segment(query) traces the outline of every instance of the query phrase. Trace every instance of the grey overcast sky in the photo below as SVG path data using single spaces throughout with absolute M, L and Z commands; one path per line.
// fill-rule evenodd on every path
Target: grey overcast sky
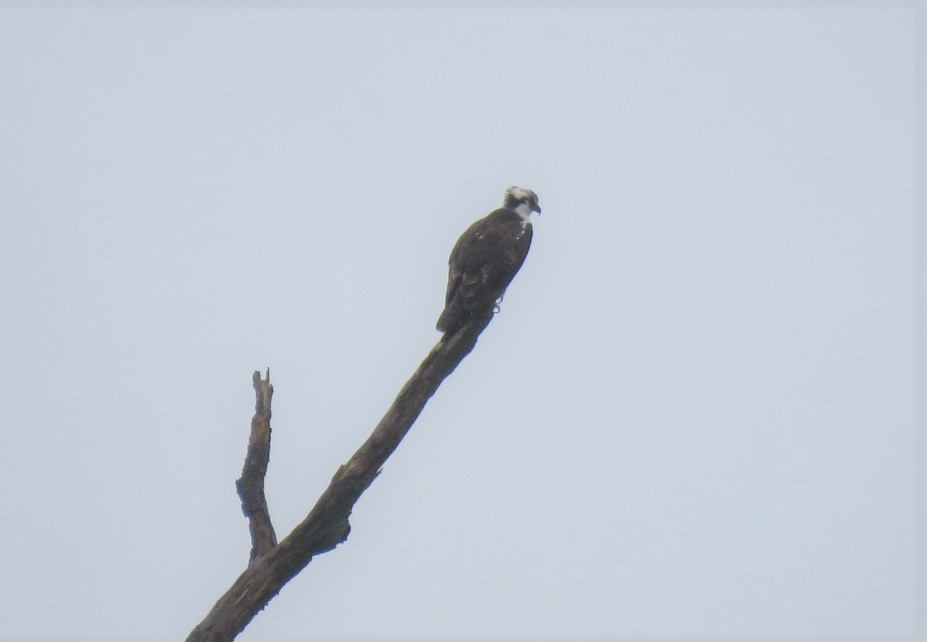
M 448 251 L 464 227 L 497 206 L 511 183 L 535 189 L 543 207 L 528 260 L 473 354 L 445 383 L 355 511 L 348 543 L 317 559 L 257 616 L 240 640 L 527 636 L 677 639 L 925 640 L 924 437 L 918 435 L 923 337 L 917 318 L 924 223 L 918 221 L 919 99 L 922 6 L 914 2 L 615 3 L 350 6 L 281 4 L 270 8 L 91 4 L 0 5 L 0 255 L 3 466 L 0 637 L 183 639 L 244 567 L 250 542 L 233 483 L 240 472 L 253 405 L 251 372 L 269 366 L 275 386 L 273 451 L 267 483 L 271 513 L 281 537 L 303 517 L 335 471 L 364 439 L 437 337 Z

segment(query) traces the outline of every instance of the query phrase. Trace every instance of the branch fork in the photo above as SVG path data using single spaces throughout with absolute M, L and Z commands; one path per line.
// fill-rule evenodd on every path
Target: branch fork
M 338 468 L 328 486 L 304 520 L 278 544 L 267 506 L 264 483 L 270 456 L 272 387 L 268 368 L 264 379 L 257 370 L 252 374 L 256 403 L 243 470 L 236 484 L 243 511 L 248 520 L 252 546 L 247 567 L 187 638 L 187 642 L 226 642 L 234 639 L 268 602 L 317 555 L 331 550 L 346 540 L 350 532 L 349 517 L 356 502 L 377 476 L 388 458 L 395 450 L 440 384 L 474 348 L 479 336 L 493 318 L 490 310 L 487 314 L 474 316 L 458 330 L 444 335 L 429 353 L 400 391 L 390 408 L 367 439 L 347 462 Z

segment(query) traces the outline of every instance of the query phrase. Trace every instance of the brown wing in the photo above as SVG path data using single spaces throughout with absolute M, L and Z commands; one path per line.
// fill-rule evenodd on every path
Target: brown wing
M 451 252 L 449 263 L 449 276 L 446 294 L 446 307 L 437 324 L 438 329 L 447 332 L 455 330 L 473 313 L 490 311 L 501 297 L 526 258 L 533 232 L 530 224 L 523 226 L 520 218 L 512 210 L 500 209 L 475 223 L 462 235 Z

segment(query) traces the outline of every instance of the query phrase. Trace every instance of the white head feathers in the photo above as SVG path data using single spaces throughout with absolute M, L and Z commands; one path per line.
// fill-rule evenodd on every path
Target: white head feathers
M 537 195 L 530 189 L 515 186 L 511 186 L 505 191 L 504 207 L 516 211 L 526 222 L 532 212 L 541 212 Z

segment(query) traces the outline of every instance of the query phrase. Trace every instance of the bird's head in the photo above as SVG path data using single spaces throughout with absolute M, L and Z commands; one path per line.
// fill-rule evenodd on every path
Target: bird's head
M 526 220 L 530 217 L 531 212 L 541 213 L 541 209 L 538 202 L 538 197 L 532 190 L 515 186 L 511 186 L 505 191 L 504 207 L 513 210 Z

